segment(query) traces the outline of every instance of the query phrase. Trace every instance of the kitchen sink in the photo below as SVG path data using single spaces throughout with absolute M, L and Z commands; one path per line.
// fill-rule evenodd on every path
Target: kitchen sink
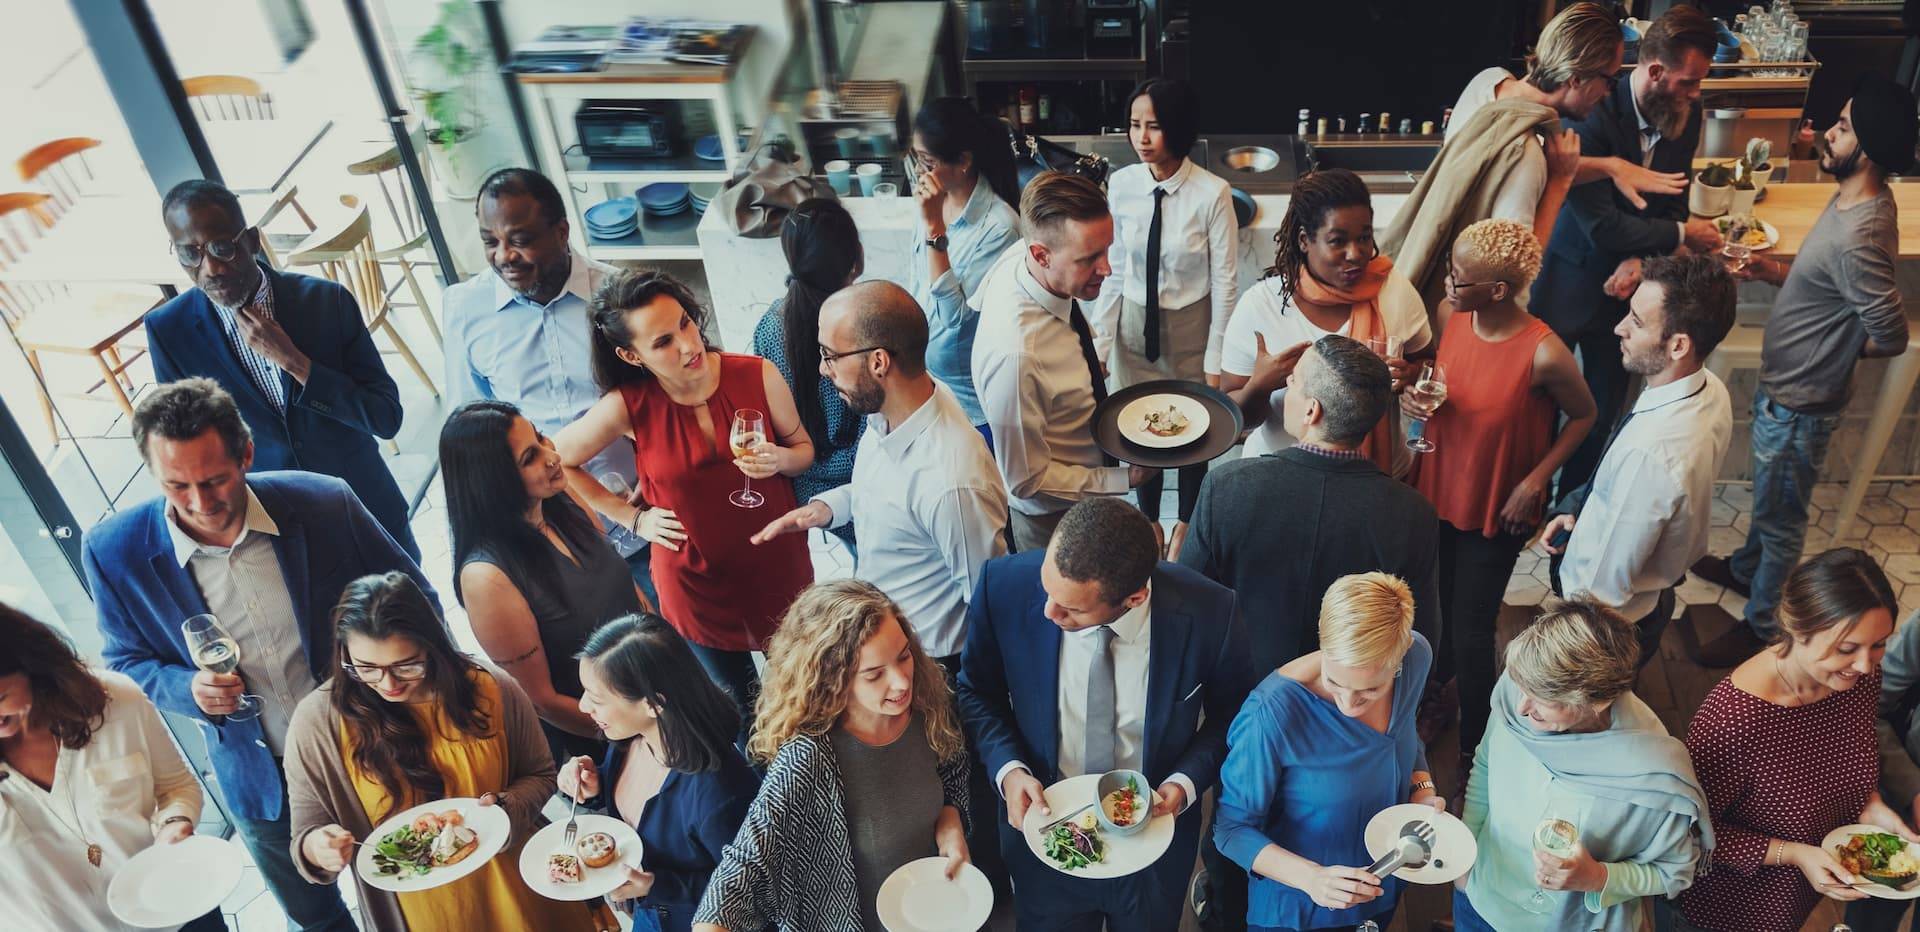
M 1296 162 L 1313 170 L 1344 168 L 1361 175 L 1378 174 L 1396 175 L 1424 173 L 1441 146 L 1435 140 L 1399 141 L 1386 137 L 1379 141 L 1345 141 L 1316 143 L 1307 139 L 1295 139 Z

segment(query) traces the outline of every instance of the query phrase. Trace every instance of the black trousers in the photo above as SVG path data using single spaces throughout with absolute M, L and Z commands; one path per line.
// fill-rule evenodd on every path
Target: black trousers
M 1194 512 L 1201 485 L 1208 471 L 1209 463 L 1202 462 L 1178 469 L 1177 499 L 1178 521 L 1189 522 Z M 1149 519 L 1157 522 L 1161 515 L 1161 502 L 1164 486 L 1165 471 L 1155 471 L 1136 488 L 1138 507 Z
M 1630 619 L 1635 625 L 1640 651 L 1636 670 L 1642 670 L 1658 652 L 1663 633 L 1670 624 L 1677 601 L 1675 586 L 1670 586 L 1659 593 L 1654 608 L 1640 618 Z M 1564 554 L 1552 556 L 1550 563 L 1550 581 L 1555 596 L 1564 596 L 1559 576 Z
M 997 902 L 1009 902 L 1012 895 L 1010 875 L 999 845 L 998 827 L 1000 807 L 998 789 L 976 753 L 969 747 L 970 764 L 968 820 L 973 828 L 967 838 L 971 863 L 985 875 L 993 888 Z M 962 656 L 954 655 L 932 658 L 943 670 L 950 691 L 955 690 Z
M 1485 733 L 1496 676 L 1496 627 L 1505 591 L 1527 537 L 1503 533 L 1487 539 L 1479 530 L 1463 530 L 1443 521 L 1438 524 L 1438 576 L 1442 616 L 1445 620 L 1439 655 L 1451 658 L 1459 699 L 1461 756 L 1471 755 Z
M 1589 433 L 1561 469 L 1555 494 L 1556 498 L 1587 482 L 1596 470 L 1614 426 L 1623 410 L 1630 378 L 1623 367 L 1618 338 L 1613 333 L 1610 325 L 1594 324 L 1582 333 L 1560 335 L 1569 346 L 1578 350 L 1583 377 L 1596 403 L 1597 417 Z

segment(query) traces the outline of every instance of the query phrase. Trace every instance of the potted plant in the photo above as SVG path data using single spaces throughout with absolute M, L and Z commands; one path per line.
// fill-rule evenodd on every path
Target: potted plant
M 1749 168 L 1752 176 L 1752 185 L 1756 191 L 1756 198 L 1764 191 L 1773 170 L 1770 160 L 1771 144 L 1767 139 L 1756 137 L 1749 140 L 1746 149 L 1745 161 Z
M 1743 158 L 1732 167 L 1732 187 L 1728 212 L 1731 216 L 1746 216 L 1752 213 L 1758 192 L 1755 181 L 1755 173 Z
M 1716 163 L 1708 165 L 1697 174 L 1689 193 L 1689 208 L 1693 214 L 1703 217 L 1718 217 L 1726 214 L 1731 207 L 1733 175 L 1731 163 Z
M 412 85 L 425 117 L 424 136 L 447 193 L 456 198 L 471 198 L 492 166 L 480 150 L 481 129 L 486 124 L 478 84 L 488 64 L 479 24 L 473 21 L 472 5 L 464 0 L 442 0 L 434 23 L 414 41 L 409 59 Z

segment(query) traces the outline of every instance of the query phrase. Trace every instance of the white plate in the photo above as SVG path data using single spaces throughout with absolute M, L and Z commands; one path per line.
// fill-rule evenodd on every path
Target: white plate
M 546 898 L 564 901 L 581 901 L 603 896 L 625 882 L 628 876 L 627 865 L 641 864 L 642 844 L 635 830 L 619 819 L 599 814 L 583 813 L 577 816 L 577 839 L 599 831 L 613 836 L 616 842 L 616 857 L 608 864 L 594 869 L 582 864 L 583 879 L 577 884 L 561 884 L 549 880 L 547 869 L 549 856 L 558 853 L 578 853 L 567 850 L 563 842 L 566 822 L 553 822 L 533 835 L 522 850 L 519 866 L 523 881 L 531 890 Z
M 1776 227 L 1763 219 L 1756 218 L 1760 224 L 1767 237 L 1767 242 L 1764 246 L 1752 247 L 1756 251 L 1770 249 L 1779 243 L 1780 233 Z M 1715 219 L 1716 230 L 1724 236 L 1726 232 L 1728 218 L 1724 216 Z
M 1176 815 L 1169 814 L 1153 817 L 1144 830 L 1122 837 L 1099 829 L 1099 837 L 1105 844 L 1105 860 L 1082 868 L 1067 870 L 1045 854 L 1044 838 L 1038 830 L 1047 823 L 1076 809 L 1094 803 L 1099 774 L 1086 774 L 1061 781 L 1045 789 L 1046 803 L 1052 814 L 1042 814 L 1039 807 L 1030 807 L 1025 817 L 1023 832 L 1029 848 L 1041 862 L 1069 876 L 1096 879 L 1118 878 L 1133 874 L 1154 864 L 1170 846 L 1175 831 Z
M 195 834 L 176 844 L 156 844 L 132 856 L 114 875 L 107 892 L 108 904 L 114 916 L 129 925 L 144 928 L 160 928 L 181 925 L 214 910 L 238 885 L 247 861 L 237 845 L 217 837 Z
M 947 858 L 936 856 L 912 861 L 902 866 L 887 878 L 877 894 L 877 915 L 889 932 L 977 932 L 989 921 L 994 901 L 991 886 L 984 874 L 970 863 L 963 866 L 958 876 L 949 882 L 944 875 Z
M 353 866 L 356 875 L 371 887 L 388 892 L 402 893 L 436 888 L 472 874 L 503 849 L 511 838 L 511 821 L 500 806 L 481 806 L 477 798 L 462 797 L 421 804 L 394 815 L 375 828 L 358 849 Z M 379 875 L 372 859 L 376 844 L 394 830 L 408 825 L 420 814 L 450 810 L 460 810 L 466 825 L 476 832 L 479 844 L 474 853 L 455 864 L 431 869 L 424 875 Z
M 1885 829 L 1867 824 L 1850 824 L 1836 829 L 1826 835 L 1819 846 L 1830 854 L 1834 854 L 1836 848 L 1843 847 L 1854 834 L 1891 834 Z M 1920 898 L 1920 882 L 1902 891 L 1875 883 L 1866 883 L 1856 889 L 1872 897 L 1893 900 L 1909 900 Z M 1910 854 L 1920 857 L 1920 844 L 1909 843 L 1906 848 Z
M 1468 872 L 1477 857 L 1477 843 L 1471 831 L 1456 817 L 1421 803 L 1409 803 L 1394 806 L 1382 811 L 1370 820 L 1364 831 L 1363 839 L 1370 858 L 1376 860 L 1391 849 L 1407 822 L 1424 819 L 1434 828 L 1436 836 L 1431 857 L 1426 865 L 1417 869 L 1401 868 L 1391 875 L 1412 883 L 1436 885 L 1450 883 Z
M 1205 406 L 1197 399 L 1184 395 L 1168 393 L 1141 396 L 1127 404 L 1118 415 L 1117 426 L 1123 438 L 1144 447 L 1162 449 L 1184 446 L 1201 438 L 1206 434 L 1210 421 L 1210 416 Z M 1159 436 L 1146 429 L 1146 415 L 1152 412 L 1163 412 L 1172 407 L 1188 418 L 1189 425 L 1182 433 L 1172 436 Z

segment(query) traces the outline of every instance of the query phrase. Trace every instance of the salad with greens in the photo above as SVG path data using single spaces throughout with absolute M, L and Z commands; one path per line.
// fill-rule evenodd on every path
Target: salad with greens
M 1052 829 L 1044 838 L 1044 849 L 1048 857 L 1067 870 L 1079 869 L 1104 860 L 1105 845 L 1099 836 L 1097 828 L 1097 817 L 1091 812 L 1081 817 L 1064 822 Z

